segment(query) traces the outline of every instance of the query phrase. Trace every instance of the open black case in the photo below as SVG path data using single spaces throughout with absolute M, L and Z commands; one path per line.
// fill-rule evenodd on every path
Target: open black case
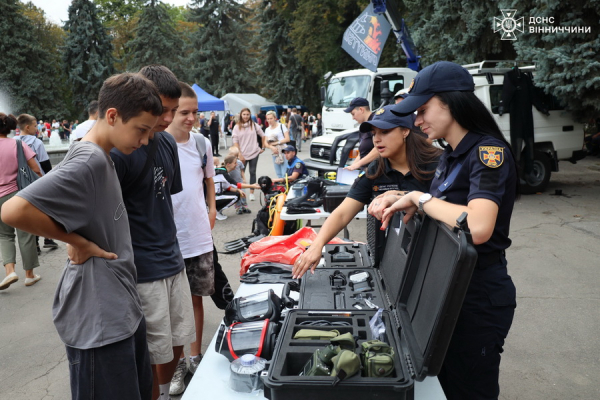
M 373 275 L 375 301 L 385 308 L 383 315 L 388 343 L 394 348 L 394 373 L 387 377 L 365 377 L 364 370 L 332 387 L 334 378 L 327 376 L 302 376 L 298 375 L 315 350 L 325 347 L 329 341 L 293 340 L 294 334 L 308 323 L 320 320 L 332 322 L 346 322 L 348 326 L 309 326 L 310 329 L 330 330 L 337 329 L 341 334 L 349 332 L 358 339 L 356 352 L 360 355 L 361 342 L 374 339 L 368 322 L 376 313 L 377 309 L 333 309 L 331 302 L 325 300 L 317 294 L 337 291 L 320 283 L 311 284 L 315 275 L 306 274 L 302 279 L 300 309 L 290 311 L 284 322 L 268 371 L 263 372 L 266 397 L 273 400 L 291 400 L 344 398 L 349 399 L 414 399 L 414 381 L 438 374 L 446 353 L 476 261 L 477 255 L 466 227 L 466 213 L 453 229 L 426 216 L 408 225 L 401 223 L 401 216 L 397 213 L 388 231 L 386 250 L 380 265 L 367 270 Z M 325 265 L 322 276 L 313 281 L 329 280 L 325 275 L 333 271 Z

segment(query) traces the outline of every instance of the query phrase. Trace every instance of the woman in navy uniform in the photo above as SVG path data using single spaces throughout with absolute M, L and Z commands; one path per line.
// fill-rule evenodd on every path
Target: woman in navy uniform
M 394 115 L 391 111 L 392 106 L 386 106 L 374 112 L 373 120 L 363 122 L 360 126 L 361 132 L 373 131 L 373 142 L 379 154 L 379 158 L 368 165 L 367 173 L 361 172 L 343 202 L 335 209 L 322 226 L 316 238 L 306 252 L 297 259 L 293 268 L 293 277 L 300 278 L 309 268 L 313 270 L 320 261 L 323 246 L 344 228 L 370 202 L 374 207 L 384 209 L 394 203 L 402 193 L 413 190 L 428 191 L 441 151 L 426 142 L 424 138 L 412 130 L 414 126 L 414 115 L 401 117 Z
M 429 193 L 414 191 L 401 198 L 378 216 L 386 227 L 394 213 L 403 210 L 407 212 L 406 220 L 419 210 L 451 226 L 456 225 L 456 219 L 464 212 L 468 213 L 467 221 L 478 255 L 478 260 L 439 377 L 440 382 L 448 399 L 497 399 L 499 395 L 499 365 L 505 339 L 512 323 L 516 301 L 515 287 L 507 271 L 505 249 L 510 246 L 509 225 L 519 181 L 513 154 L 491 114 L 475 95 L 473 78 L 463 67 L 449 62 L 438 62 L 422 70 L 416 77 L 407 98 L 393 108 L 392 112 L 403 115 L 417 111 L 416 123 L 429 138 L 435 140 L 445 139 L 448 144 L 437 168 Z
M 289 167 L 286 172 L 287 181 L 292 182 L 296 180 L 308 176 L 308 170 L 303 161 L 296 156 L 296 148 L 292 145 L 288 145 L 281 150 L 287 160 Z M 276 178 L 271 181 L 273 182 L 285 182 L 286 178 Z

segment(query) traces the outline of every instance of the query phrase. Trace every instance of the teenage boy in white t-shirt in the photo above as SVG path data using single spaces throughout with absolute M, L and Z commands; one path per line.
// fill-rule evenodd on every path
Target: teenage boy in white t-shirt
M 198 109 L 198 102 L 195 92 L 188 84 L 180 82 L 182 95 L 179 100 L 179 107 L 172 122 L 166 130 L 176 139 L 183 187 L 183 191 L 172 196 L 175 222 L 177 229 L 177 237 L 185 265 L 192 296 L 196 331 L 196 341 L 191 343 L 190 372 L 194 373 L 201 359 L 201 348 L 204 314 L 202 296 L 211 296 L 214 292 L 214 284 L 213 243 L 211 231 L 214 226 L 217 212 L 215 204 L 215 189 L 213 179 L 215 174 L 212 149 L 209 140 L 202 135 L 190 133 L 196 121 Z M 180 395 L 185 389 L 184 379 L 188 369 L 183 351 L 171 382 L 170 395 Z M 197 140 L 204 141 L 204 155 L 199 154 Z

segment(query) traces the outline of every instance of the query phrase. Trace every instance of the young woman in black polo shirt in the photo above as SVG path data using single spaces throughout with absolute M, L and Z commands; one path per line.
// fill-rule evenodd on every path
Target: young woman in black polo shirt
M 412 217 L 418 209 L 433 218 L 454 226 L 458 217 L 464 212 L 468 213 L 467 221 L 478 255 L 478 259 L 439 377 L 447 399 L 496 399 L 499 395 L 499 365 L 505 339 L 511 326 L 516 304 L 516 290 L 507 270 L 505 251 L 510 245 L 509 226 L 519 181 L 512 152 L 490 112 L 475 95 L 473 78 L 462 66 L 449 62 L 438 62 L 422 70 L 417 76 L 408 97 L 392 109 L 395 114 L 404 115 L 418 111 L 415 122 L 430 139 L 444 139 L 449 144 L 441 158 L 429 191 L 415 191 L 403 197 L 378 216 L 383 219 L 383 227 L 387 226 L 394 212 L 406 210 L 406 219 Z
M 380 157 L 369 165 L 368 171 L 357 178 L 348 195 L 326 220 L 313 243 L 302 256 L 298 258 L 293 268 L 293 276 L 298 279 L 309 269 L 314 269 L 320 260 L 323 246 L 352 221 L 355 216 L 362 210 L 365 204 L 369 204 L 374 197 L 378 196 L 374 202 L 379 207 L 389 206 L 397 199 L 396 195 L 413 190 L 428 191 L 438 161 L 440 150 L 428 144 L 424 138 L 411 130 L 414 125 L 414 115 L 399 117 L 390 112 L 391 106 L 385 106 L 375 112 L 373 119 L 359 125 L 362 132 L 372 131 L 375 148 L 379 151 Z M 392 196 L 380 196 L 385 193 L 394 195 Z

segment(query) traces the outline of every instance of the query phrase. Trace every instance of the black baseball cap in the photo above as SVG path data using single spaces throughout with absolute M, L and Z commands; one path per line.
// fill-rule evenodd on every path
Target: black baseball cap
M 425 68 L 418 73 L 411 84 L 408 96 L 402 101 L 394 106 L 392 113 L 400 115 L 406 115 L 412 113 L 432 98 L 436 93 L 456 91 L 466 91 L 473 92 L 475 87 L 473 78 L 467 70 L 458 64 L 446 61 L 439 61 Z
M 371 131 L 373 126 L 382 129 L 392 129 L 398 127 L 403 127 L 412 129 L 414 126 L 415 117 L 413 113 L 403 116 L 399 116 L 391 112 L 391 110 L 395 105 L 387 105 L 375 111 L 373 118 L 369 121 L 363 122 L 360 126 L 360 131 L 364 133 Z
M 293 151 L 293 152 L 297 152 L 296 148 L 292 145 L 287 145 L 286 147 L 282 149 L 282 152 Z
M 358 107 L 365 107 L 363 106 L 369 107 L 369 103 L 367 99 L 361 97 L 357 97 L 357 98 L 352 99 L 349 105 L 345 110 L 344 108 L 344 112 L 349 113 L 355 108 Z

